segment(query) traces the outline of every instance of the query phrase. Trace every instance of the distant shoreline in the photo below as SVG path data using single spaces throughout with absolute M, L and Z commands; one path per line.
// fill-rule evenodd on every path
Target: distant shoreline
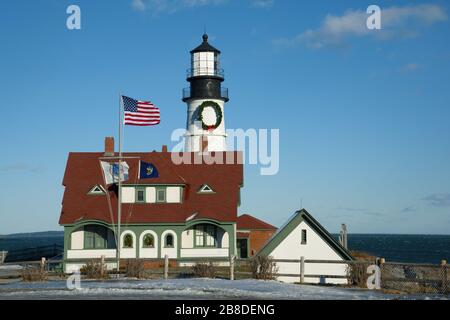
M 60 236 L 64 236 L 64 231 L 52 231 L 30 232 L 16 233 L 8 234 L 4 234 L 0 235 L 0 239 L 3 238 L 12 238 L 37 237 Z M 349 233 L 349 235 L 362 236 L 406 236 L 450 236 L 450 234 L 437 234 L 415 233 Z M 340 234 L 336 233 L 329 233 L 334 236 Z
M 18 238 L 37 237 L 47 237 L 62 236 L 64 235 L 64 231 L 44 231 L 43 232 L 39 232 L 19 233 L 8 234 L 4 235 L 0 235 L 0 239 L 4 239 L 8 238 L 9 239 L 14 238 Z

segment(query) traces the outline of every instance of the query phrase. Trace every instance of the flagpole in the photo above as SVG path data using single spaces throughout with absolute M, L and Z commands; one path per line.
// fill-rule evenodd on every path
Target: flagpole
M 121 209 L 122 195 L 121 191 L 122 185 L 121 179 L 122 165 L 122 131 L 123 127 L 122 114 L 122 101 L 121 94 L 119 94 L 119 161 L 118 194 L 118 218 L 117 237 L 118 241 L 117 242 L 117 273 L 119 278 L 120 268 L 120 262 L 121 254 L 120 256 L 121 246 L 121 227 L 120 229 L 121 223 Z

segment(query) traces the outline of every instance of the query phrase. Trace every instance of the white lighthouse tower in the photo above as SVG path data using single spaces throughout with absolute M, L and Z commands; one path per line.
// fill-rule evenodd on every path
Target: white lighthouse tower
M 183 101 L 187 103 L 187 119 L 186 152 L 200 152 L 223 151 L 227 151 L 224 109 L 225 102 L 229 101 L 228 94 L 228 89 L 220 87 L 224 79 L 224 73 L 220 66 L 220 51 L 215 48 L 208 43 L 208 36 L 204 34 L 202 43 L 196 48 L 191 51 L 191 66 L 187 71 L 187 80 L 191 86 L 183 90 Z

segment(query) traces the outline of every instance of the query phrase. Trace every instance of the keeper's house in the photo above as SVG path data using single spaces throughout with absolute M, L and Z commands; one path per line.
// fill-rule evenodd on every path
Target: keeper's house
M 174 164 L 168 150 L 164 146 L 162 152 L 130 153 L 123 153 L 129 166 L 129 179 L 122 184 L 122 212 L 120 241 L 122 258 L 162 258 L 167 254 L 171 259 L 196 258 L 225 258 L 236 254 L 237 210 L 240 203 L 240 190 L 243 184 L 243 165 L 238 163 L 239 152 L 225 152 L 224 156 L 235 157 L 234 164 Z M 111 137 L 105 140 L 105 153 L 70 153 L 63 181 L 65 189 L 59 223 L 63 226 L 65 232 L 64 247 L 65 271 L 69 272 L 79 268 L 89 260 L 103 256 L 108 260 L 110 269 L 115 267 L 116 249 L 115 233 L 117 229 L 117 189 L 115 185 L 106 190 L 99 158 L 117 155 L 112 148 L 114 143 Z M 139 180 L 139 161 L 150 162 L 158 173 L 158 177 Z

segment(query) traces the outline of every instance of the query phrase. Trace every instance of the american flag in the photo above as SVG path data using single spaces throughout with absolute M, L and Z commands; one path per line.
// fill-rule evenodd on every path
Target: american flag
M 122 96 L 123 105 L 124 109 L 124 125 L 147 126 L 156 125 L 160 123 L 160 110 L 150 102 L 140 101 L 124 96 Z

